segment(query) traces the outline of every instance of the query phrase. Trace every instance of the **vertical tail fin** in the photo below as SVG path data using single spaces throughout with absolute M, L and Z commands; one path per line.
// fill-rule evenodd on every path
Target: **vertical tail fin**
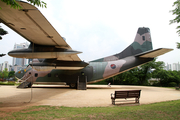
M 148 51 L 153 49 L 152 47 L 152 43 L 151 39 L 150 30 L 149 28 L 141 27 L 139 28 L 138 29 L 138 30 L 134 40 L 134 42 L 121 52 L 117 54 L 107 57 L 92 61 L 93 62 L 99 62 L 108 61 L 112 61 L 124 58 L 126 57 L 135 55 L 143 52 Z
M 120 53 L 116 55 L 119 59 L 122 58 L 123 58 L 134 55 L 147 51 L 152 50 L 152 43 L 151 39 L 150 30 L 149 28 L 141 27 L 143 28 L 139 28 L 135 37 L 134 42 L 130 45 L 124 50 Z

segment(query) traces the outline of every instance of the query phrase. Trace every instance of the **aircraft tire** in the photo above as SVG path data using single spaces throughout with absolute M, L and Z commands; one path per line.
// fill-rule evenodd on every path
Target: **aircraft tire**
M 32 84 L 30 83 L 28 86 L 28 88 L 31 88 Z
M 77 84 L 75 83 L 71 83 L 69 84 L 70 88 L 77 88 Z

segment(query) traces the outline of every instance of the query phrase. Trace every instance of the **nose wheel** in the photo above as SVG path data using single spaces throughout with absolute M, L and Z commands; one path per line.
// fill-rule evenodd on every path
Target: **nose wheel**
M 68 85 L 72 88 L 77 88 L 77 84 L 75 83 L 71 83 Z
M 32 84 L 30 83 L 28 86 L 28 88 L 31 88 Z

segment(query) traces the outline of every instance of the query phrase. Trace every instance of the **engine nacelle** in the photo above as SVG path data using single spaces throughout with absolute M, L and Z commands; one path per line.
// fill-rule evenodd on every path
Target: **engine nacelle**
M 18 58 L 25 58 L 29 59 L 36 58 L 56 58 L 69 56 L 81 53 L 81 52 L 69 49 L 62 48 L 58 48 L 54 46 L 50 46 L 40 45 L 34 44 L 33 48 L 31 43 L 31 45 L 30 44 L 29 48 L 25 49 L 18 49 L 10 51 L 8 54 L 10 56 Z

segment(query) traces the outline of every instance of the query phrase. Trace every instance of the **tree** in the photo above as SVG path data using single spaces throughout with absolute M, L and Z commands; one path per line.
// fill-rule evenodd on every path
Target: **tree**
M 12 8 L 17 9 L 21 9 L 22 7 L 15 1 L 17 0 L 0 0 L 6 3 L 7 5 L 11 5 Z M 45 7 L 46 9 L 46 3 L 40 0 L 27 0 L 27 2 L 29 2 L 35 6 L 36 5 L 39 7 Z
M 161 69 L 162 70 L 154 71 L 153 70 L 153 75 L 154 77 L 159 79 L 160 80 L 159 83 L 160 86 L 167 86 L 165 87 L 170 86 L 171 83 L 175 83 L 177 86 L 180 82 L 180 71 L 168 71 Z
M 5 68 L 2 73 L 3 74 L 3 78 L 8 78 L 8 73 L 9 73 L 7 69 L 8 68 Z
M 8 75 L 9 79 L 11 77 L 14 77 L 15 73 L 15 71 L 10 71 Z
M 0 71 L 0 78 L 2 78 L 2 71 Z
M 137 78 L 140 85 L 147 85 L 148 83 L 148 79 L 150 79 L 152 77 L 151 70 L 152 69 L 156 70 L 163 69 L 164 65 L 164 62 L 161 61 L 155 62 L 157 58 L 156 58 L 152 61 L 147 63 L 136 68 L 135 69 L 137 70 L 133 73 L 131 74 L 133 75 Z
M 176 9 L 169 11 L 172 12 L 173 15 L 177 15 L 176 16 L 173 20 L 170 20 L 170 24 L 175 23 L 179 23 L 180 21 L 180 0 L 176 0 L 173 4 L 173 5 L 175 8 Z M 180 25 L 179 25 L 176 27 L 177 31 L 177 32 L 179 35 L 180 37 Z M 180 49 L 180 43 L 177 42 L 177 48 Z
M 156 71 L 163 69 L 164 65 L 164 62 L 158 61 L 159 62 L 154 62 L 156 61 L 156 57 L 154 60 L 150 62 L 135 68 L 128 71 L 120 74 L 114 77 L 114 78 L 114 82 L 113 80 L 112 78 L 110 78 L 105 81 L 107 81 L 112 83 L 113 82 L 116 84 L 121 84 L 136 85 L 147 85 L 148 83 L 148 79 L 152 77 L 152 74 L 151 69 L 155 69 L 153 70 Z

